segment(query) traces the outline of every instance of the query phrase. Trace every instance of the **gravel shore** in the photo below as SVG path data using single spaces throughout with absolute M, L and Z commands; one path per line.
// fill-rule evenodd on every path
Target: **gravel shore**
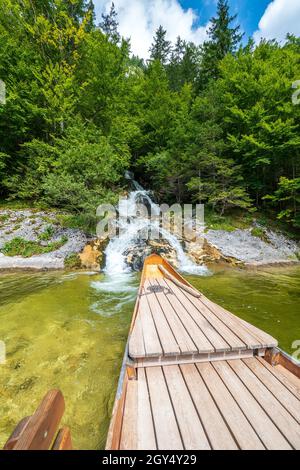
M 49 211 L 36 211 L 28 209 L 24 210 L 0 210 L 0 269 L 60 269 L 64 268 L 64 262 L 67 257 L 74 253 L 78 253 L 82 251 L 87 242 L 87 236 L 80 230 L 61 227 L 57 219 L 57 213 Z M 59 248 L 51 252 L 26 258 L 21 256 L 7 256 L 1 252 L 6 243 L 16 238 L 20 238 L 28 241 L 39 242 L 42 246 L 65 239 L 65 243 Z M 51 235 L 47 241 L 40 239 L 41 235 L 51 226 Z

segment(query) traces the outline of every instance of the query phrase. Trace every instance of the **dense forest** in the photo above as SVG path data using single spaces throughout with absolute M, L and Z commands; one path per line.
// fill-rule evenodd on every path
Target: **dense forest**
M 24 200 L 33 204 L 61 208 L 88 216 L 95 213 L 97 205 L 103 202 L 115 202 L 126 185 L 124 170 L 132 170 L 141 183 L 154 191 L 159 202 L 201 202 L 222 215 L 237 208 L 248 211 L 263 210 L 295 227 L 300 227 L 300 106 L 292 103 L 293 83 L 300 79 L 300 38 L 289 35 L 284 44 L 262 40 L 258 45 L 242 36 L 237 17 L 231 16 L 227 0 L 219 0 L 215 16 L 211 20 L 207 40 L 201 47 L 178 38 L 174 45 L 167 40 L 167 32 L 160 26 L 156 32 L 147 62 L 131 54 L 130 39 L 120 37 L 118 30 L 118 19 L 113 3 L 110 12 L 97 23 L 92 0 L 0 0 L 0 77 L 6 86 L 6 103 L 0 106 L 0 196 L 2 200 Z

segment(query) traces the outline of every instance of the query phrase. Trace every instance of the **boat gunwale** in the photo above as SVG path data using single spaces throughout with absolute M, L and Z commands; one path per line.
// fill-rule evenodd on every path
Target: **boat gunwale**
M 185 285 L 193 289 L 195 288 L 185 279 L 163 258 L 157 254 L 152 254 L 145 259 L 136 301 L 130 326 L 129 333 L 124 353 L 114 404 L 106 444 L 106 450 L 119 450 L 118 446 L 114 445 L 114 441 L 120 444 L 122 429 L 122 422 L 119 430 L 115 429 L 117 413 L 121 412 L 120 407 L 124 408 L 126 397 L 126 392 L 128 381 L 133 379 L 128 377 L 128 367 L 139 367 L 128 355 L 130 337 L 135 324 L 138 312 L 140 300 L 140 296 L 147 276 L 146 272 L 149 265 L 162 265 L 176 278 Z M 300 380 L 300 363 L 287 353 L 277 346 L 273 347 L 265 348 L 265 355 L 260 357 L 265 361 L 273 366 L 280 365 Z M 147 367 L 146 363 L 145 365 L 140 367 Z M 273 357 L 276 358 L 273 363 Z M 116 436 L 116 431 L 119 434 Z

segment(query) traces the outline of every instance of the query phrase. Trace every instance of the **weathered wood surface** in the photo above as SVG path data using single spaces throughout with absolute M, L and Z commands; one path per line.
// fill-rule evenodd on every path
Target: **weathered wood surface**
M 111 427 L 117 429 L 114 442 L 109 437 L 107 449 L 156 449 L 160 450 L 183 449 L 300 449 L 300 392 L 299 367 L 276 349 L 277 341 L 268 334 L 241 319 L 207 299 L 203 294 L 195 295 L 194 288 L 165 261 L 157 255 L 152 255 L 145 262 L 139 293 L 129 337 L 129 362 L 136 370 L 136 374 L 131 374 L 132 381 L 125 383 L 122 398 L 117 401 Z
M 50 447 L 54 450 L 72 450 L 72 445 L 71 436 L 69 428 L 65 427 L 58 431 L 59 424 L 63 416 L 65 405 L 62 393 L 58 390 L 51 390 L 46 395 L 33 415 L 22 419 L 16 427 L 5 445 L 3 450 L 48 450 Z
M 58 433 L 52 446 L 52 450 L 71 450 L 73 449 L 70 429 L 67 427 L 62 427 L 64 428 L 60 429 Z
M 132 359 L 157 358 L 159 364 L 166 356 L 188 356 L 207 353 L 216 354 L 226 351 L 230 352 L 236 351 L 238 357 L 243 350 L 252 351 L 273 347 L 278 343 L 270 335 L 248 324 L 203 296 L 197 297 L 180 282 L 171 280 L 174 276 L 156 276 L 155 265 L 151 271 L 151 276 L 145 278 L 139 293 L 138 304 L 135 321 L 129 341 L 129 354 Z
M 300 449 L 300 427 L 299 423 L 300 397 L 296 398 L 294 386 L 281 372 L 280 366 L 271 367 L 260 357 L 240 360 L 208 362 L 200 364 L 188 364 L 158 367 L 146 367 L 137 370 L 137 379 L 132 386 L 133 393 L 126 396 L 120 448 L 125 449 L 133 448 L 166 450 L 179 449 Z
M 13 449 L 20 438 L 20 437 L 22 433 L 25 429 L 28 424 L 31 417 L 30 416 L 22 419 L 15 428 L 5 444 L 3 450 L 13 450 Z

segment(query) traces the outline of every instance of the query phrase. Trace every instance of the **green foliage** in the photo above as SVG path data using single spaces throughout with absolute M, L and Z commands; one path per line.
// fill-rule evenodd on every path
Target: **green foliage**
M 3 215 L 0 215 L 0 224 L 5 223 L 8 219 L 9 221 L 9 215 L 5 214 L 1 214 Z
M 262 228 L 258 227 L 255 227 L 251 230 L 251 234 L 255 237 L 257 237 L 261 239 L 264 239 L 264 230 Z
M 269 200 L 272 203 L 276 205 L 279 203 L 282 209 L 277 216 L 279 220 L 284 219 L 291 223 L 296 227 L 300 228 L 300 212 L 299 208 L 300 200 L 300 178 L 289 179 L 285 177 L 281 177 L 278 185 L 278 189 L 274 193 L 273 195 L 268 195 L 264 197 L 265 200 Z
M 23 239 L 19 237 L 16 237 L 5 244 L 1 251 L 7 256 L 21 256 L 26 258 L 34 255 L 38 255 L 48 253 L 58 249 L 62 246 L 67 242 L 67 238 L 63 237 L 62 236 L 61 240 L 49 243 L 45 246 L 36 241 L 30 241 Z
M 286 42 L 280 45 L 273 41 L 264 41 L 256 45 L 250 40 L 244 49 L 240 45 L 242 36 L 235 16 L 231 16 L 227 0 L 219 0 L 216 15 L 211 19 L 208 39 L 201 48 L 178 37 L 174 46 L 167 39 L 167 32 L 161 27 L 156 31 L 151 48 L 151 60 L 145 63 L 143 59 L 131 55 L 130 42 L 120 37 L 116 10 L 112 4 L 110 14 L 104 15 L 100 27 L 96 27 L 92 1 L 78 0 L 24 1 L 0 0 L 0 78 L 6 82 L 7 96 L 6 105 L 0 105 L 0 196 L 7 206 L 17 204 L 22 206 L 55 207 L 71 212 L 63 221 L 65 226 L 84 227 L 94 232 L 96 207 L 103 202 L 115 202 L 125 186 L 124 171 L 129 168 L 145 186 L 154 190 L 158 200 L 165 202 L 202 202 L 221 219 L 211 223 L 225 226 L 227 222 L 221 217 L 239 209 L 249 214 L 253 210 L 267 211 L 291 226 L 299 229 L 300 123 L 300 107 L 292 104 L 292 83 L 300 78 L 300 39 L 289 34 Z
M 150 51 L 150 57 L 152 61 L 159 61 L 163 66 L 167 63 L 171 49 L 171 42 L 166 39 L 167 31 L 162 28 L 164 27 L 160 26 L 159 27 L 156 31 L 153 44 L 152 44 L 149 53 Z
M 81 267 L 81 262 L 78 253 L 71 253 L 66 257 L 64 261 L 64 265 L 66 269 L 77 269 Z
M 188 83 L 193 84 L 199 79 L 199 69 L 201 61 L 201 57 L 200 48 L 193 44 L 194 43 L 183 41 L 179 36 L 173 49 L 172 47 L 170 61 L 167 67 L 167 72 L 169 80 L 170 88 L 175 91 L 180 91 L 183 86 Z
M 216 17 L 211 18 L 208 32 L 209 40 L 203 43 L 203 47 L 200 85 L 206 85 L 209 80 L 218 78 L 220 74 L 219 71 L 219 62 L 228 54 L 233 54 L 241 42 L 243 35 L 240 31 L 240 26 L 231 27 L 231 24 L 236 22 L 237 15 L 231 16 L 229 10 L 229 5 L 227 0 L 218 0 Z
M 102 22 L 100 23 L 100 27 L 102 30 L 113 43 L 117 44 L 120 40 L 121 39 L 118 30 L 117 12 L 116 12 L 114 3 L 112 2 L 111 8 L 109 14 L 106 15 L 102 14 Z
M 43 232 L 38 236 L 39 240 L 43 241 L 47 241 L 51 239 L 53 236 L 55 232 L 54 226 L 50 225 L 48 226 L 47 226 Z

